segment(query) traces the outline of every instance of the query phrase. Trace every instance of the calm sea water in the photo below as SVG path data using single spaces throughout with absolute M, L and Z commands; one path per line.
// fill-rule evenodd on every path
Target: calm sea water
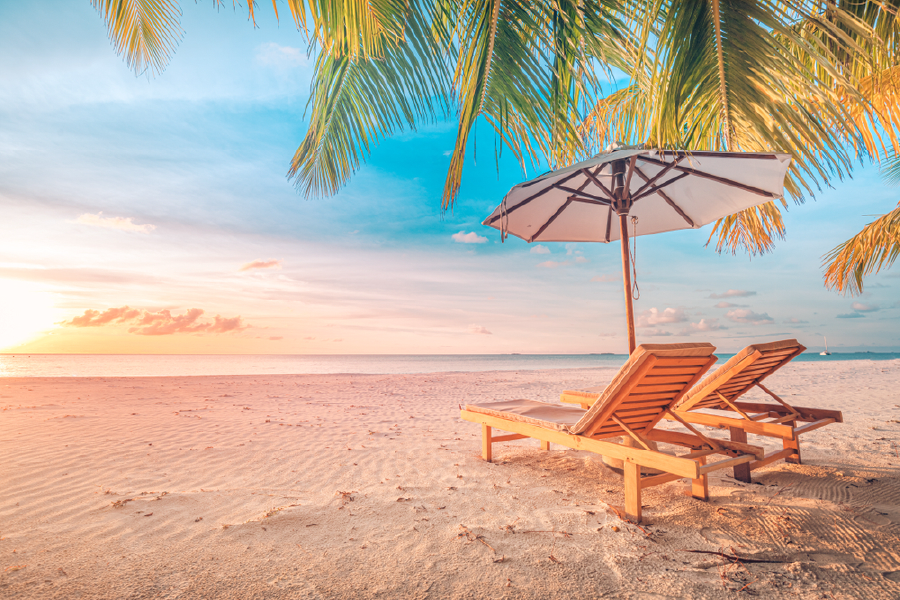
M 156 376 L 323 374 L 336 373 L 389 374 L 469 371 L 510 371 L 577 368 L 618 367 L 625 362 L 626 356 L 610 354 L 572 355 L 140 355 L 0 354 L 0 377 L 99 377 Z M 835 353 L 830 356 L 808 353 L 797 357 L 796 361 L 880 360 L 900 359 L 900 353 Z M 731 355 L 722 354 L 720 360 L 727 360 Z

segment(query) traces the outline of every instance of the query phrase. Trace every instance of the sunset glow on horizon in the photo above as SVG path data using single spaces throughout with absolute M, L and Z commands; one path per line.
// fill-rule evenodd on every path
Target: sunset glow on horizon
M 501 243 L 499 233 L 480 224 L 512 186 L 544 170 L 541 165 L 524 175 L 507 152 L 495 170 L 492 132 L 478 130 L 478 154 L 470 153 L 457 206 L 443 215 L 439 204 L 457 125 L 445 121 L 384 140 L 345 189 L 331 199 L 306 199 L 284 176 L 305 129 L 304 113 L 312 69 L 302 34 L 267 13 L 254 29 L 242 11 L 216 11 L 203 4 L 183 3 L 185 36 L 166 72 L 155 78 L 135 77 L 110 46 L 104 24 L 88 1 L 4 5 L 1 49 L 22 59 L 1 62 L 0 123 L 0 353 L 155 353 L 326 354 L 381 353 L 430 354 L 626 352 L 619 246 L 615 244 L 527 244 L 517 238 Z M 795 337 L 813 350 L 827 337 L 832 350 L 900 350 L 898 268 L 868 278 L 863 296 L 852 299 L 823 288 L 821 257 L 895 202 L 900 188 L 888 187 L 871 167 L 785 213 L 788 236 L 771 254 L 759 257 L 720 255 L 705 245 L 711 227 L 637 238 L 637 271 L 641 297 L 635 304 L 638 342 L 708 341 L 728 353 L 751 341 Z

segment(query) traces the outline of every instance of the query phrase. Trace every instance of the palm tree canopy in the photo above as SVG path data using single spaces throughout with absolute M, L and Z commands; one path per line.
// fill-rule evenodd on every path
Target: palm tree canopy
M 459 122 L 441 205 L 451 207 L 459 191 L 468 144 L 478 119 L 483 118 L 522 166 L 546 162 L 552 168 L 586 157 L 610 142 L 643 143 L 665 148 L 789 152 L 794 159 L 786 190 L 798 203 L 835 178 L 843 178 L 857 161 L 898 151 L 900 66 L 895 58 L 900 41 L 899 0 L 820 2 L 816 0 L 561 0 L 533 2 L 522 0 L 285 0 L 294 22 L 319 51 L 309 104 L 310 125 L 287 173 L 306 195 L 334 194 L 345 184 L 383 137 L 452 114 Z M 106 21 L 115 48 L 136 72 L 161 73 L 181 36 L 177 0 L 90 0 Z M 779 206 L 771 202 L 718 221 L 711 235 L 718 250 L 766 252 L 785 231 Z M 888 248 L 889 238 L 873 232 L 890 226 L 889 214 L 867 226 L 867 243 L 846 243 L 831 253 L 827 282 L 843 288 L 838 272 L 866 273 L 892 262 L 897 254 L 867 254 L 867 248 Z M 601 76 L 612 67 L 628 73 L 631 83 L 604 96 Z M 255 1 L 247 4 L 248 18 L 255 23 Z M 278 1 L 271 2 L 277 18 Z

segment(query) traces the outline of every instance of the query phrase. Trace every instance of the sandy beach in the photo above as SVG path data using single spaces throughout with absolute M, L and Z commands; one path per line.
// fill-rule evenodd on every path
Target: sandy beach
M 0 390 L 0 598 L 566 598 L 900 598 L 900 360 L 789 364 L 767 381 L 789 403 L 842 410 L 846 420 L 802 437 L 804 465 L 775 464 L 753 473 L 754 484 L 743 484 L 722 470 L 711 475 L 709 503 L 684 496 L 685 480 L 647 489 L 644 498 L 646 524 L 639 527 L 622 521 L 611 506 L 622 504 L 622 480 L 593 455 L 557 447 L 543 453 L 534 439 L 495 445 L 493 465 L 480 459 L 480 429 L 459 419 L 459 405 L 475 400 L 528 398 L 553 402 L 561 390 L 605 384 L 615 369 L 391 375 L 327 375 L 141 378 L 4 379 Z M 775 449 L 775 443 L 756 437 L 751 442 Z M 747 558 L 737 564 L 716 552 Z

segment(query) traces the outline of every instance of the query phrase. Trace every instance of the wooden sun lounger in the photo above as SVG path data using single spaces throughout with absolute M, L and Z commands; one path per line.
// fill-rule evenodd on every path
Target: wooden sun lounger
M 836 422 L 843 422 L 842 413 L 838 411 L 792 406 L 763 385 L 762 381 L 807 349 L 794 339 L 768 343 L 748 346 L 724 364 L 687 394 L 673 412 L 686 422 L 730 429 L 732 441 L 746 442 L 748 433 L 783 439 L 783 449 L 769 454 L 760 460 L 736 466 L 734 470 L 734 478 L 749 483 L 751 470 L 783 459 L 787 462 L 801 463 L 799 435 Z M 755 386 L 774 399 L 776 404 L 738 401 L 740 397 Z M 701 409 L 711 409 L 731 412 L 732 416 L 700 412 Z
M 545 450 L 553 443 L 623 460 L 624 464 L 626 517 L 637 522 L 641 521 L 641 489 L 683 478 L 692 479 L 691 492 L 696 499 L 708 500 L 707 473 L 764 458 L 764 449 L 744 443 L 707 438 L 685 423 L 691 434 L 653 429 L 666 414 L 681 420 L 671 409 L 715 362 L 714 347 L 709 344 L 664 344 L 639 346 L 609 385 L 602 392 L 593 394 L 591 405 L 588 409 L 524 400 L 467 405 L 461 412 L 462 418 L 482 425 L 482 453 L 485 460 L 492 461 L 492 443 L 528 438 L 538 439 Z M 690 448 L 691 452 L 678 456 L 657 451 L 653 442 L 662 442 Z M 630 436 L 639 447 L 632 447 L 606 439 Z M 664 472 L 659 475 L 641 477 L 642 465 Z M 706 458 L 714 453 L 727 457 L 707 465 Z M 498 436 L 491 434 L 494 428 L 511 433 Z

